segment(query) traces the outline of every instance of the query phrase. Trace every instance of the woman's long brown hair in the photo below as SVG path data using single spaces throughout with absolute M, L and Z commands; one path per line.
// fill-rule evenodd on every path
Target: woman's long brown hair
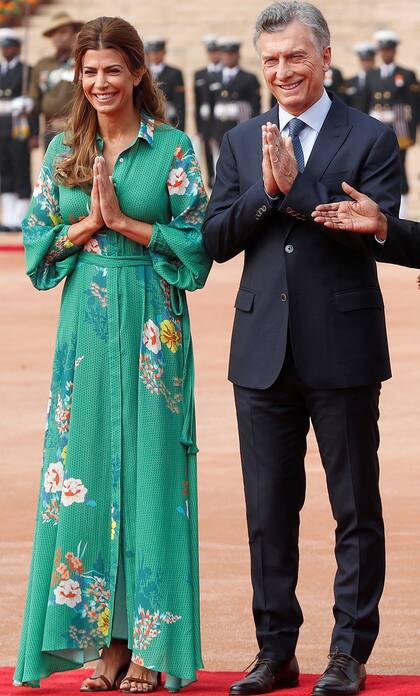
M 123 57 L 129 70 L 134 74 L 140 69 L 145 69 L 140 85 L 133 87 L 133 104 L 140 117 L 140 112 L 145 112 L 157 121 L 164 122 L 164 96 L 145 65 L 144 46 L 135 28 L 128 22 L 118 17 L 100 17 L 86 23 L 78 34 L 74 51 L 75 63 L 75 75 L 74 80 L 76 88 L 65 133 L 64 143 L 70 148 L 70 153 L 56 162 L 55 169 L 55 176 L 58 183 L 70 187 L 79 187 L 89 191 L 93 181 L 92 171 L 94 160 L 97 154 L 96 137 L 98 129 L 98 121 L 96 111 L 86 98 L 83 91 L 81 78 L 83 58 L 87 50 L 116 49 Z

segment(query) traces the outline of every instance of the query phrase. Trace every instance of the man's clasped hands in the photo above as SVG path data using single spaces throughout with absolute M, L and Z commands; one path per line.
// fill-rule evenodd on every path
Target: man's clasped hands
M 283 138 L 278 128 L 275 124 L 268 122 L 262 128 L 262 140 L 263 160 L 262 164 L 264 188 L 266 192 L 270 197 L 274 198 L 280 194 L 286 195 L 290 190 L 298 173 L 298 168 L 294 153 L 291 137 Z

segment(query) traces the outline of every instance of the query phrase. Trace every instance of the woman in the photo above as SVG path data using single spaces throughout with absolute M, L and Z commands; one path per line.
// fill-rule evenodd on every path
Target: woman
M 196 484 L 196 453 L 193 394 L 193 359 L 185 291 L 203 287 L 211 265 L 204 252 L 200 228 L 207 201 L 200 173 L 188 136 L 163 122 L 163 99 L 145 66 L 143 45 L 135 29 L 122 19 L 101 17 L 85 24 L 78 37 L 75 52 L 76 93 L 66 133 L 56 136 L 47 151 L 29 212 L 23 226 L 28 274 L 37 289 L 48 290 L 65 278 L 51 389 L 32 566 L 15 683 L 34 685 L 52 672 L 73 669 L 102 655 L 96 673 L 82 682 L 82 691 L 101 691 L 118 687 L 127 693 L 155 690 L 160 672 L 166 672 L 166 687 L 173 692 L 195 679 L 195 670 L 201 666 L 199 617 Z

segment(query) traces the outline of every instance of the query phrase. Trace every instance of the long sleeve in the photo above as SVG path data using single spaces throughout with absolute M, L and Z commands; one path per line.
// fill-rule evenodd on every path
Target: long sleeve
M 72 272 L 77 261 L 77 253 L 81 247 L 72 243 L 68 236 L 69 225 L 64 224 L 60 213 L 59 196 L 59 188 L 54 178 L 54 164 L 57 156 L 63 151 L 62 142 L 62 137 L 61 133 L 53 139 L 46 153 L 32 198 L 28 213 L 22 225 L 27 273 L 35 287 L 40 290 L 47 290 L 57 285 L 61 280 Z
M 388 236 L 384 245 L 375 244 L 375 256 L 378 261 L 390 263 L 413 268 L 420 268 L 420 223 L 417 222 L 388 217 Z
M 217 175 L 203 229 L 205 246 L 209 255 L 218 262 L 225 262 L 238 254 L 262 234 L 265 217 L 271 213 L 273 209 L 264 190 L 262 176 L 241 195 L 238 168 L 230 141 L 229 132 L 224 135 L 217 165 Z
M 155 271 L 173 286 L 191 291 L 203 287 L 211 267 L 211 261 L 205 251 L 201 229 L 206 209 L 207 199 L 198 163 L 191 143 L 188 137 L 184 134 L 180 145 L 176 148 L 167 181 L 167 188 L 171 207 L 172 219 L 168 224 L 155 223 L 149 246 Z

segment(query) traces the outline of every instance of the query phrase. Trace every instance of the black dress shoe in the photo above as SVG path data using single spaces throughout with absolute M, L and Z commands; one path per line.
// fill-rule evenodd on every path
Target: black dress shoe
M 296 658 L 294 657 L 289 661 L 276 661 L 266 658 L 258 658 L 254 667 L 243 679 L 231 685 L 228 693 L 232 696 L 248 696 L 269 693 L 276 689 L 289 688 L 298 686 L 299 680 L 299 667 Z
M 366 672 L 365 667 L 350 656 L 337 651 L 329 656 L 329 662 L 325 671 L 316 684 L 312 692 L 312 696 L 353 696 L 357 694 L 365 688 L 366 676 Z

